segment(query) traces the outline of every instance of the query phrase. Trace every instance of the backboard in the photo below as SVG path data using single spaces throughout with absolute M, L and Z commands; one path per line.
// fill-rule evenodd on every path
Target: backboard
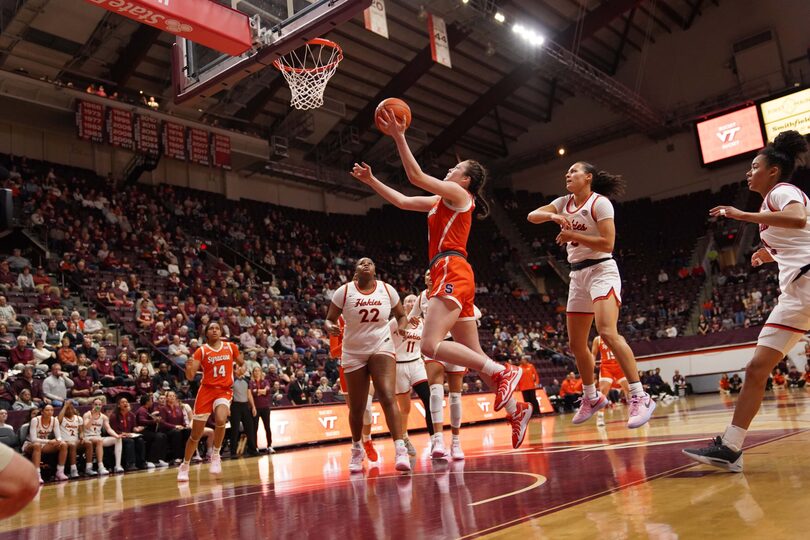
M 193 103 L 231 87 L 240 80 L 259 70 L 272 67 L 272 62 L 277 58 L 303 45 L 306 41 L 323 35 L 333 28 L 347 21 L 370 5 L 372 0 L 215 0 L 221 4 L 235 9 L 249 16 L 254 45 L 252 49 L 240 56 L 230 56 L 190 41 L 182 37 L 177 38 L 173 52 L 173 85 L 176 103 Z

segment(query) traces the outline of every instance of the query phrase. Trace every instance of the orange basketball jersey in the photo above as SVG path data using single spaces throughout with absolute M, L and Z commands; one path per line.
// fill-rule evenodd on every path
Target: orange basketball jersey
M 203 373 L 202 384 L 206 386 L 210 386 L 226 388 L 230 389 L 233 385 L 234 379 L 234 365 L 239 354 L 237 346 L 231 342 L 221 341 L 219 349 L 214 349 L 206 344 L 203 345 L 194 352 L 193 358 L 200 362 Z
M 463 207 L 455 208 L 451 207 L 441 199 L 435 204 L 428 214 L 429 252 L 428 256 L 431 260 L 439 253 L 445 251 L 458 251 L 466 257 L 467 253 L 466 247 L 471 228 L 473 214 L 475 207 L 473 197 L 469 194 L 469 199 Z
M 600 340 L 598 341 L 601 361 L 602 366 L 618 366 L 618 363 L 613 353 L 600 337 L 597 338 Z

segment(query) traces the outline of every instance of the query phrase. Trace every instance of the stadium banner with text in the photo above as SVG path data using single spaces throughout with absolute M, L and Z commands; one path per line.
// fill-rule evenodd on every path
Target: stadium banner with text
M 125 110 L 111 107 L 107 109 L 107 129 L 108 141 L 111 145 L 130 150 L 135 148 L 133 117 L 132 112 Z
M 188 158 L 190 162 L 205 166 L 210 166 L 210 153 L 209 132 L 196 128 L 187 128 L 188 140 Z
M 710 119 L 696 122 L 696 126 L 702 161 L 704 165 L 715 163 L 725 159 L 732 158 L 764 147 L 763 137 L 759 119 L 758 109 L 755 105 L 751 105 Z
M 810 134 L 810 88 L 770 100 L 764 101 L 760 104 L 760 108 L 765 129 L 767 141 L 772 142 L 779 133 L 788 130 L 795 130 L 804 135 Z
M 316 406 L 290 407 L 271 410 L 270 420 L 274 447 L 281 447 L 345 439 L 349 439 L 351 435 L 348 419 L 348 409 L 345 403 L 332 403 Z M 467 424 L 502 419 L 506 416 L 505 410 L 494 412 L 494 395 L 490 393 L 462 394 L 462 424 Z M 409 420 L 411 430 L 424 428 L 425 411 L 421 400 L 415 398 L 412 402 L 412 410 Z M 372 414 L 372 434 L 387 434 L 388 430 L 382 410 L 378 402 L 374 402 Z M 536 392 L 542 413 L 551 413 L 553 409 L 544 390 L 539 388 Z M 266 447 L 266 440 L 263 429 L 259 429 L 258 445 L 262 448 Z M 444 399 L 445 418 L 449 418 L 449 399 Z M 514 397 L 520 401 L 522 397 L 517 391 Z
M 166 156 L 175 159 L 185 161 L 186 155 L 185 126 L 169 122 L 165 122 L 163 131 L 164 145 L 164 151 Z
M 383 0 L 372 0 L 370 7 L 364 10 L 364 21 L 366 29 L 386 38 L 389 38 L 385 5 Z
M 452 68 L 450 54 L 450 50 L 446 26 L 444 19 L 429 13 L 428 18 L 428 27 L 430 38 L 432 60 L 449 68 Z
M 212 161 L 214 166 L 220 168 L 227 170 L 231 170 L 231 142 L 230 137 L 215 133 L 211 137 L 211 145 Z
M 77 107 L 76 121 L 79 138 L 85 140 L 102 144 L 105 140 L 104 133 L 105 122 L 104 113 L 105 107 L 98 103 L 88 101 L 78 100 Z
M 158 120 L 149 116 L 136 115 L 135 120 L 135 130 L 136 150 L 156 157 L 160 155 L 160 124 Z
M 252 47 L 252 40 L 249 19 L 245 14 L 210 0 L 84 0 L 87 2 L 136 21 L 184 38 L 232 56 L 242 55 Z

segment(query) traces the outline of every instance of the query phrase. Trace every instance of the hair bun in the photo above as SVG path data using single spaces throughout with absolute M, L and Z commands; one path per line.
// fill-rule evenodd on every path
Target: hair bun
M 808 145 L 805 137 L 795 130 L 788 130 L 778 134 L 774 140 L 773 147 L 778 152 L 783 153 L 793 159 L 798 155 L 807 151 Z

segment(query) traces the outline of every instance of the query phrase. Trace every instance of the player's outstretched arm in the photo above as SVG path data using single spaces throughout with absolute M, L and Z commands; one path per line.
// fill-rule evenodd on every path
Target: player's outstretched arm
M 434 206 L 438 199 L 436 196 L 408 196 L 388 186 L 375 177 L 372 172 L 371 166 L 364 162 L 361 164 L 355 163 L 351 175 L 370 187 L 388 202 L 401 209 L 414 211 L 427 212 Z
M 557 210 L 554 205 L 549 204 L 538 208 L 528 214 L 527 219 L 530 223 L 537 224 L 552 221 L 558 224 L 563 229 L 570 229 L 571 227 L 570 222 L 563 216 L 557 213 Z

